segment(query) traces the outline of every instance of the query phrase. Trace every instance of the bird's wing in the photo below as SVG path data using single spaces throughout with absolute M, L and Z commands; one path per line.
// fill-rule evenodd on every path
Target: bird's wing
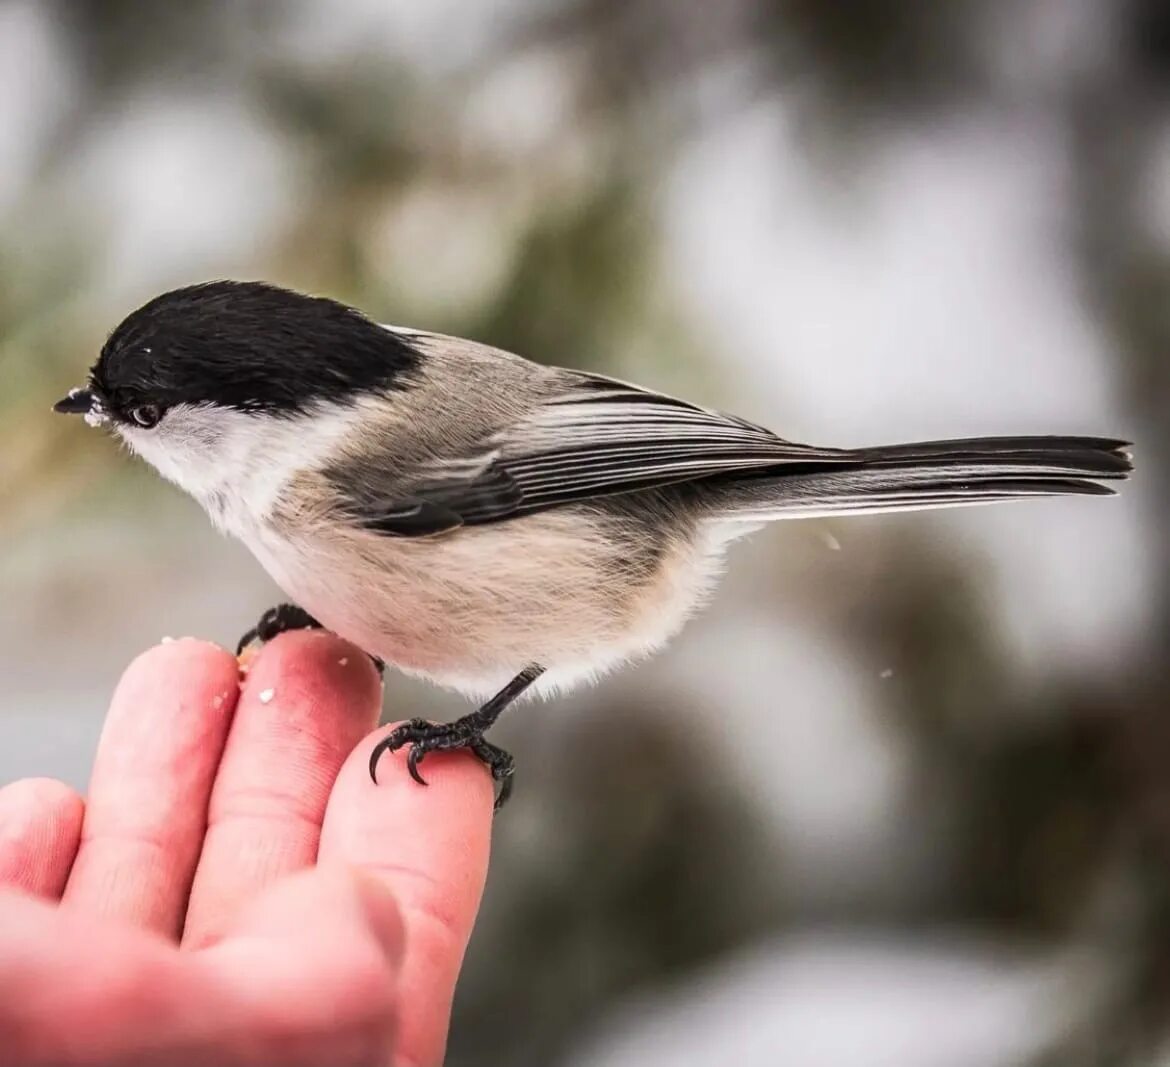
M 723 474 L 801 463 L 830 464 L 848 459 L 844 451 L 793 444 L 752 423 L 602 376 L 574 375 L 564 389 L 515 422 L 486 438 L 469 454 L 423 463 L 392 500 L 364 500 L 352 509 L 358 522 L 370 529 L 401 536 L 425 536 L 458 526 L 498 522 L 556 506 Z

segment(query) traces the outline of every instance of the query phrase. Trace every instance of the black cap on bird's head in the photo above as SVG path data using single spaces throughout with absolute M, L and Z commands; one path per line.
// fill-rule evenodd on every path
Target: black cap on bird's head
M 405 339 L 344 304 L 256 282 L 215 281 L 175 290 L 156 297 L 128 316 L 110 336 L 91 370 L 88 388 L 74 389 L 53 407 L 58 412 L 85 415 L 89 421 L 113 420 L 150 427 L 175 404 L 212 405 L 250 412 L 292 416 L 320 404 L 406 386 L 420 356 Z

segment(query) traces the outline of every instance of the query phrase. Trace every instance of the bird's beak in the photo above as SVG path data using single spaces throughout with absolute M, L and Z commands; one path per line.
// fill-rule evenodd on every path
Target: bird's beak
M 58 413 L 87 415 L 94 409 L 95 397 L 89 389 L 79 388 L 74 388 L 63 398 L 54 404 L 53 410 Z
M 75 414 L 81 414 L 89 426 L 101 426 L 108 420 L 100 400 L 90 389 L 80 388 L 74 388 L 63 398 L 54 405 L 53 410 L 58 413 Z

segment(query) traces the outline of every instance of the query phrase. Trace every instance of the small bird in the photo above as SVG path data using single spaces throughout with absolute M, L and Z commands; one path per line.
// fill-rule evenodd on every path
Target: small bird
M 476 711 L 445 725 L 413 719 L 384 737 L 370 758 L 371 777 L 382 753 L 406 747 L 409 772 L 422 783 L 419 765 L 428 752 L 467 748 L 484 761 L 500 784 L 498 805 L 510 794 L 514 759 L 483 736 L 503 709 L 524 692 L 562 689 L 661 647 L 708 596 L 729 543 L 773 519 L 942 507 L 1067 494 L 1110 495 L 1106 481 L 1125 478 L 1132 466 L 1125 441 L 1069 436 L 990 437 L 853 449 L 818 447 L 790 442 L 751 422 L 611 378 L 540 364 L 469 340 L 376 323 L 351 306 L 257 282 L 214 281 L 165 292 L 130 314 L 108 337 L 84 387 L 72 390 L 54 409 L 109 427 L 136 453 L 197 500 L 220 530 L 241 539 L 294 604 L 271 610 L 245 638 L 269 639 L 283 629 L 321 625 L 404 671 L 488 700 Z

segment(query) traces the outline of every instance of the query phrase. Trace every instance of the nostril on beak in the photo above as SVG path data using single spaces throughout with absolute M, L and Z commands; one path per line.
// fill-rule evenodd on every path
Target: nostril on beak
M 58 413 L 87 415 L 94 409 L 94 395 L 89 389 L 79 388 L 74 388 L 63 398 L 54 404 L 53 410 Z

